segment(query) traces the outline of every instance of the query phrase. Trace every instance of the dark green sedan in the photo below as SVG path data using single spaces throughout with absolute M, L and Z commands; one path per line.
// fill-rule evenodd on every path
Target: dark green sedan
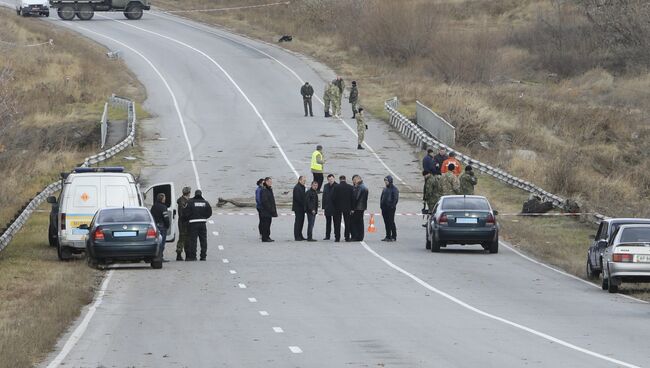
M 148 209 L 143 207 L 128 207 L 124 208 L 106 208 L 98 210 L 90 225 L 83 225 L 79 228 L 87 228 L 89 231 L 86 242 L 86 256 L 91 267 L 121 262 L 141 262 L 150 263 L 152 268 L 157 269 L 162 268 L 162 237 L 157 229 L 152 216 Z

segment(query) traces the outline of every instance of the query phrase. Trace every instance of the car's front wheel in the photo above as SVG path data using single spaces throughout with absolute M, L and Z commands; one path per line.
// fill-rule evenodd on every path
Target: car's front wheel
M 66 261 L 71 259 L 72 257 L 72 252 L 70 248 L 66 246 L 62 246 L 59 242 L 57 245 L 57 252 L 58 258 L 62 261 Z
M 151 267 L 154 269 L 162 269 L 163 263 L 162 258 L 154 260 L 151 263 Z

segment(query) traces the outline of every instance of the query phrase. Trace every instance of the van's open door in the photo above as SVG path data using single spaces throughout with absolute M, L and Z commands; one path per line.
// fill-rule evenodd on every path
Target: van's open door
M 170 227 L 167 232 L 166 242 L 171 242 L 175 241 L 175 237 L 177 226 L 177 209 L 175 189 L 173 183 L 159 183 L 161 184 L 156 184 L 149 187 L 144 191 L 144 206 L 150 209 L 152 206 L 155 199 L 159 193 L 164 193 L 166 198 L 165 205 L 167 206 L 170 220 Z

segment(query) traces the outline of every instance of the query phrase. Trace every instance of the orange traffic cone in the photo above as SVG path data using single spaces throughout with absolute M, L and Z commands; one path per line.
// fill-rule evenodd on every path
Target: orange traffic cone
M 375 233 L 376 231 L 374 216 L 374 214 L 371 214 L 370 217 L 369 226 L 367 231 L 369 232 L 367 233 Z

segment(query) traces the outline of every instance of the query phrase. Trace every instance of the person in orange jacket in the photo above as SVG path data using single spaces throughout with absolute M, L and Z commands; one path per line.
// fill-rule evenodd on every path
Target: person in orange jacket
M 449 158 L 444 161 L 442 166 L 441 169 L 441 173 L 443 174 L 450 170 L 448 169 L 449 165 L 450 164 L 454 164 L 454 168 L 452 172 L 455 176 L 459 176 L 461 173 L 461 163 L 455 158 L 456 154 L 455 152 L 450 152 L 449 154 Z

